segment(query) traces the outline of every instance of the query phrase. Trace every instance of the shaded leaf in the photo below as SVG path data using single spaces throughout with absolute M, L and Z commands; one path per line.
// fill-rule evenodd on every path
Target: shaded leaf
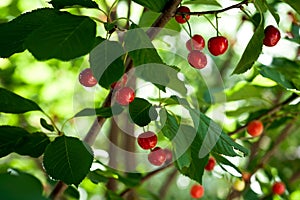
M 170 0 L 162 0 L 158 1 L 148 0 L 132 0 L 135 2 L 153 11 L 157 12 L 161 12 L 165 9 L 164 8 L 169 1 Z
M 95 77 L 98 81 L 101 86 L 108 89 L 110 88 L 111 84 L 117 81 L 121 78 L 125 71 L 125 67 L 121 57 L 124 53 L 124 51 L 120 43 L 114 41 L 110 41 L 107 40 L 103 41 L 91 51 L 89 58 L 90 66 L 92 70 Z
M 28 136 L 29 134 L 27 131 L 22 128 L 18 127 L 10 126 L 0 126 L 0 139 L 1 137 L 0 144 L 0 157 L 3 157 L 13 152 L 14 152 L 16 144 L 17 144 L 19 140 L 21 140 L 24 136 Z
M 88 145 L 81 141 L 77 138 L 64 136 L 61 136 L 56 138 L 53 142 L 48 145 L 44 154 L 44 158 L 43 162 L 46 172 L 50 176 L 54 179 L 61 180 L 67 184 L 73 184 L 77 186 L 85 177 L 88 173 L 90 168 L 93 161 L 93 154 L 92 150 Z
M 264 33 L 264 20 L 262 12 L 266 8 L 260 4 L 259 1 L 256 1 L 254 2 L 260 13 L 260 22 L 248 44 L 245 50 L 242 55 L 242 56 L 233 72 L 233 74 L 239 74 L 245 72 L 252 67 L 255 62 L 258 58 L 262 50 L 263 45 Z
M 109 179 L 109 178 L 105 176 L 105 172 L 102 171 L 98 169 L 97 170 L 91 171 L 88 173 L 87 178 L 91 180 L 94 184 L 103 183 L 107 183 Z
M 59 12 L 59 15 L 58 15 L 50 21 L 32 32 L 26 39 L 25 44 L 26 48 L 39 60 L 45 60 L 55 58 L 65 61 L 67 61 L 77 57 L 82 56 L 90 52 L 94 46 L 96 35 L 96 23 L 88 17 L 82 16 L 78 16 L 70 14 L 66 12 Z
M 42 111 L 42 109 L 34 102 L 28 99 L 22 97 L 10 91 L 3 88 L 0 88 L 0 112 L 8 113 L 12 113 L 17 114 L 24 113 L 29 111 L 33 111 L 37 110 Z
M 55 11 L 54 9 L 46 8 L 34 10 L 33 11 L 25 13 L 19 16 L 13 20 L 7 23 L 0 24 L 0 57 L 7 58 L 15 53 L 22 52 L 26 49 L 24 43 L 29 34 L 30 34 L 34 31 L 48 22 L 57 16 L 59 12 Z
M 155 109 L 150 109 L 152 108 L 152 104 L 150 103 L 145 99 L 140 98 L 136 97 L 133 102 L 132 101 L 129 105 L 129 111 L 131 118 L 135 124 L 142 127 L 147 125 L 152 121 L 150 120 L 156 119 L 157 115 L 157 113 Z
M 282 0 L 291 6 L 299 15 L 300 13 L 300 5 L 298 1 L 292 0 Z
M 15 146 L 14 151 L 19 154 L 22 155 L 26 155 L 37 158 L 38 157 L 42 155 L 44 153 L 47 146 L 50 142 L 50 141 L 49 137 L 45 134 L 40 132 L 35 132 L 37 133 L 34 133 L 26 135 L 19 139 Z
M 53 7 L 57 9 L 65 8 L 66 7 L 71 7 L 75 5 L 77 5 L 88 8 L 99 8 L 96 2 L 95 2 L 91 0 L 52 0 L 48 3 L 52 4 Z
M 94 116 L 96 115 L 101 117 L 108 118 L 112 117 L 113 115 L 117 115 L 121 113 L 123 111 L 123 107 L 117 104 L 114 104 L 113 107 L 109 107 L 93 108 L 86 108 L 77 113 L 74 117 L 92 116 Z
M 24 173 L 19 173 L 13 172 L 15 173 L 7 174 L 0 174 L 0 189 L 1 199 L 10 200 L 16 200 L 20 199 L 25 200 L 46 200 L 47 198 L 42 196 L 43 191 L 43 187 L 40 181 L 32 175 Z
M 216 159 L 217 163 L 219 163 L 221 165 L 226 165 L 231 167 L 241 174 L 242 174 L 242 173 L 238 167 L 237 167 L 224 157 L 219 154 L 213 153 L 213 157 Z M 224 167 L 225 171 L 228 171 L 225 169 Z
M 53 126 L 54 125 L 48 124 L 46 120 L 42 118 L 40 118 L 40 123 L 42 127 L 52 132 L 55 130 Z
M 78 190 L 73 186 L 68 186 L 68 188 L 64 191 L 64 195 L 66 195 L 76 199 L 79 199 L 80 198 L 80 194 Z

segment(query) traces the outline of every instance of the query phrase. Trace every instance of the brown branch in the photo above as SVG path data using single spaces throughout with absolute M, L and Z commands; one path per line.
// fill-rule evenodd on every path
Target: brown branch
M 272 108 L 267 112 L 260 115 L 257 119 L 257 120 L 261 120 L 264 117 L 269 115 L 269 116 L 277 112 L 278 111 L 284 106 L 290 103 L 294 100 L 299 97 L 297 94 L 293 93 L 290 97 L 281 103 L 277 105 Z M 247 128 L 247 124 L 245 125 L 240 127 L 235 130 L 235 131 L 228 133 L 229 136 L 232 136 L 233 135 L 241 132 Z
M 165 195 L 166 195 L 169 188 L 173 182 L 174 178 L 175 179 L 178 172 L 178 171 L 175 167 L 173 170 L 167 178 L 162 185 L 162 186 L 159 191 L 159 197 L 162 199 L 164 199 Z
M 217 14 L 223 12 L 225 12 L 232 9 L 237 8 L 242 9 L 244 4 L 246 5 L 250 2 L 247 0 L 245 0 L 241 2 L 225 8 L 217 10 L 202 11 L 198 12 L 178 12 L 175 14 L 190 15 L 195 15 L 199 16 L 209 14 Z
M 182 0 L 170 0 L 168 4 L 166 5 L 165 10 L 158 18 L 153 24 L 152 27 L 157 27 L 161 28 L 165 26 L 168 21 L 173 17 L 175 13 L 177 8 Z M 106 119 L 102 117 L 99 116 L 94 122 L 92 126 L 84 139 L 85 142 L 90 145 L 94 145 L 93 144 L 100 130 Z M 68 186 L 61 181 L 59 181 L 55 187 L 50 195 L 50 199 L 59 199 L 60 196 L 67 187 Z M 150 39 L 152 40 L 158 34 L 160 30 L 158 29 L 149 29 L 147 33 Z M 112 95 L 112 90 L 111 90 L 108 96 L 107 96 L 103 105 L 103 107 L 107 107 L 110 106 Z M 127 66 L 126 67 L 126 71 L 127 71 L 132 67 L 133 67 L 132 61 L 129 61 Z
M 289 180 L 288 182 L 291 183 L 293 183 L 300 179 L 300 171 L 298 171 L 293 174 L 292 175 Z
M 153 171 L 144 176 L 141 180 L 140 183 L 141 184 L 148 180 L 149 179 L 153 176 L 166 169 L 174 165 L 172 164 L 170 164 L 166 166 Z M 120 194 L 121 197 L 123 197 L 129 192 L 134 189 L 132 188 L 128 188 L 126 189 L 122 192 Z

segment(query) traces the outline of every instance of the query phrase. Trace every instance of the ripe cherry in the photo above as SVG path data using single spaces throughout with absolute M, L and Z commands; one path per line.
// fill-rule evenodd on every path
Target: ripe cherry
M 120 89 L 120 88 L 125 86 L 127 82 L 128 78 L 127 74 L 124 74 L 121 79 L 121 80 L 118 81 L 111 84 L 111 88 L 115 89 L 116 90 Z
M 160 166 L 163 165 L 166 160 L 166 154 L 164 150 L 159 147 L 155 147 L 148 155 L 148 159 L 150 163 L 156 166 Z
M 264 127 L 263 128 L 263 123 L 259 120 L 254 120 L 250 122 L 249 122 L 247 126 L 247 131 L 250 135 L 254 137 L 257 136 L 261 135 L 263 131 Z
M 205 46 L 205 42 L 204 38 L 200 35 L 196 35 L 198 34 L 195 35 L 190 39 L 186 42 L 186 47 L 189 51 L 196 50 L 202 50 Z
M 95 86 L 98 82 L 96 78 L 93 76 L 93 72 L 92 72 L 91 68 L 88 68 L 84 69 L 84 70 L 80 72 L 79 76 L 79 80 L 80 84 L 86 87 L 91 87 Z
M 175 15 L 175 19 L 178 23 L 182 24 L 189 20 L 190 19 L 190 15 L 188 14 L 179 14 L 178 12 L 190 12 L 190 9 L 189 8 L 184 6 L 180 6 L 177 10 L 176 12 L 177 12 Z
M 165 161 L 167 164 L 171 162 L 172 160 L 173 155 L 171 150 L 169 149 L 164 149 L 164 150 L 166 154 L 166 161 Z
M 205 165 L 205 170 L 210 171 L 212 171 L 213 170 L 216 163 L 215 159 L 212 157 L 210 157 L 206 166 Z
M 203 197 L 204 193 L 204 188 L 203 186 L 199 184 L 196 184 L 192 186 L 190 192 L 190 194 L 192 198 L 199 198 Z
M 151 149 L 155 147 L 157 143 L 157 137 L 155 133 L 151 131 L 148 131 L 143 133 L 138 136 L 137 141 L 140 147 L 147 150 L 147 149 Z
M 188 55 L 188 61 L 191 66 L 195 68 L 200 69 L 204 68 L 207 64 L 207 59 L 205 54 L 201 52 L 196 50 L 192 50 Z
M 264 31 L 265 36 L 263 42 L 264 45 L 270 47 L 272 47 L 276 45 L 280 39 L 281 35 L 280 36 L 280 31 L 275 27 L 271 25 L 270 25 L 266 27 Z
M 282 195 L 285 191 L 285 184 L 281 182 L 275 182 L 272 187 L 272 190 L 274 194 Z
M 221 36 L 216 36 L 218 37 L 213 37 L 209 39 L 208 44 L 208 49 L 212 55 L 217 56 L 223 54 L 227 50 L 228 46 L 228 41 L 225 37 Z
M 135 94 L 133 89 L 129 87 L 124 87 L 116 91 L 116 99 L 117 103 L 119 103 L 121 105 L 125 106 L 129 104 L 134 100 L 135 96 Z

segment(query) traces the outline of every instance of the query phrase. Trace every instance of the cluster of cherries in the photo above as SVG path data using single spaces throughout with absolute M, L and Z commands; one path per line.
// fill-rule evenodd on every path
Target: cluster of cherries
M 123 106 L 129 105 L 134 99 L 135 98 L 135 94 L 133 89 L 129 87 L 125 86 L 127 84 L 127 80 L 128 78 L 126 74 L 124 74 L 121 79 L 121 80 L 116 82 L 111 85 L 111 88 L 115 90 L 115 98 L 116 102 Z M 86 87 L 91 87 L 95 86 L 98 82 L 96 78 L 95 78 L 91 69 L 92 68 L 87 68 L 80 72 L 79 76 L 79 80 L 80 84 Z
M 172 152 L 168 149 L 162 149 L 161 147 L 157 147 L 157 140 L 158 140 L 157 136 L 154 132 L 150 131 L 148 131 L 139 135 L 137 139 L 137 142 L 140 147 L 145 150 L 150 150 L 150 152 L 148 155 L 148 160 L 151 164 L 156 166 L 160 166 L 164 164 L 170 163 L 172 160 Z
M 200 69 L 204 68 L 207 64 L 207 59 L 205 54 L 200 51 L 205 47 L 205 42 L 204 38 L 200 35 L 197 34 L 192 36 L 193 37 L 186 42 L 186 47 L 190 52 L 187 59 L 190 65 L 195 68 Z M 208 39 L 208 50 L 212 55 L 217 56 L 224 54 L 228 48 L 228 41 L 226 37 L 222 36 L 218 36 Z M 270 25 L 265 28 L 264 32 L 265 36 L 262 43 L 266 46 L 271 47 L 276 45 L 280 39 L 280 34 L 279 30 L 275 27 Z M 175 15 L 175 19 L 178 23 L 182 24 L 187 22 L 190 18 L 190 9 L 185 6 L 180 6 L 177 10 Z

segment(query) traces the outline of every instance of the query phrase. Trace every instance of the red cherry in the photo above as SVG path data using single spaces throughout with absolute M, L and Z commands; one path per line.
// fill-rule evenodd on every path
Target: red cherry
M 272 47 L 276 45 L 280 39 L 281 36 L 279 30 L 275 27 L 271 25 L 270 25 L 266 27 L 264 31 L 265 36 L 263 42 L 264 45 L 270 47 Z
M 147 150 L 147 149 L 151 149 L 155 147 L 157 143 L 157 137 L 155 133 L 151 131 L 148 131 L 143 133 L 138 136 L 137 141 L 140 147 Z
M 247 126 L 247 131 L 250 135 L 254 137 L 257 136 L 261 135 L 263 131 L 264 127 L 262 122 L 259 120 L 254 120 L 250 122 L 249 122 Z
M 173 155 L 171 150 L 169 149 L 164 149 L 164 150 L 166 154 L 166 163 L 170 163 L 172 160 Z
M 182 6 L 178 8 L 175 15 L 175 19 L 178 23 L 182 24 L 189 20 L 190 19 L 190 15 L 188 14 L 177 14 L 177 12 L 190 12 L 190 9 L 188 7 Z
M 186 47 L 189 51 L 196 50 L 202 50 L 205 46 L 205 42 L 204 38 L 200 35 L 196 35 L 198 34 L 195 35 L 190 39 L 186 42 Z
M 203 197 L 204 193 L 204 187 L 202 185 L 196 184 L 198 185 L 194 185 L 191 187 L 190 194 L 192 198 L 199 198 Z
M 242 179 L 246 182 L 250 182 L 250 181 L 252 174 L 248 172 L 243 172 L 242 175 Z
M 285 191 L 285 184 L 281 182 L 275 182 L 272 187 L 272 190 L 274 194 L 282 195 Z
M 115 89 L 116 90 L 120 89 L 120 88 L 125 86 L 127 82 L 128 78 L 127 74 L 124 74 L 121 79 L 121 80 L 118 81 L 111 84 L 111 88 Z
M 205 167 L 206 170 L 208 171 L 212 171 L 213 170 L 216 163 L 215 159 L 212 157 L 210 157 L 206 166 Z
M 166 160 L 166 154 L 164 150 L 159 147 L 155 147 L 148 155 L 148 159 L 150 163 L 156 166 L 160 166 L 163 165 Z
M 196 50 L 192 50 L 188 55 L 188 61 L 191 66 L 195 68 L 200 69 L 204 68 L 207 64 L 207 59 L 205 54 L 201 52 Z
M 208 49 L 212 55 L 217 56 L 223 54 L 227 50 L 228 46 L 228 41 L 225 37 L 221 36 L 216 36 L 218 37 L 213 37 L 209 39 L 208 44 Z
M 91 87 L 95 86 L 98 82 L 96 78 L 93 76 L 93 72 L 92 72 L 91 68 L 88 68 L 84 69 L 84 70 L 80 72 L 79 76 L 79 80 L 80 84 L 86 87 Z
M 116 92 L 116 101 L 121 105 L 125 106 L 132 102 L 134 100 L 135 96 L 134 90 L 132 88 L 128 87 L 124 87 L 122 88 L 117 91 Z

